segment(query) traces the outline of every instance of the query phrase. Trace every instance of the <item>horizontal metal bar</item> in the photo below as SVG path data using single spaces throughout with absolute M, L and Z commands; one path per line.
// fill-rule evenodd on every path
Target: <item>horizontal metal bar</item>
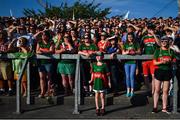
M 35 59 L 33 58 L 38 59 L 78 59 L 78 54 L 50 54 L 52 55 L 46 54 L 37 54 L 33 56 L 32 59 Z M 123 55 L 120 54 L 116 55 L 115 59 L 128 60 L 149 60 L 153 59 L 153 55 Z M 7 53 L 9 54 L 0 54 L 0 59 L 16 59 L 18 58 L 19 60 L 19 57 L 14 56 L 12 53 Z M 85 56 L 81 55 L 81 57 L 79 58 L 84 59 L 95 59 L 95 56 L 88 57 L 88 58 Z M 112 55 L 108 54 L 105 54 L 104 57 L 104 59 L 111 59 L 110 56 Z M 177 59 L 179 59 L 180 58 L 178 55 Z M 22 59 L 24 59 L 23 57 Z
M 46 54 L 37 54 L 35 55 L 31 58 L 42 59 L 78 59 L 78 54 L 54 54 L 50 55 Z M 152 59 L 152 55 L 133 55 L 135 56 L 127 55 L 117 55 L 117 57 L 115 58 L 120 59 Z M 19 58 L 18 59 L 20 58 L 15 56 L 14 55 L 10 53 L 8 54 L 0 54 L 0 59 L 8 59 L 6 58 L 11 59 L 15 59 Z M 85 56 L 81 55 L 81 59 L 95 59 L 95 56 L 90 57 L 88 58 Z M 104 59 L 111 59 L 110 56 L 110 54 L 105 54 L 104 57 Z M 23 57 L 22 59 L 24 59 Z

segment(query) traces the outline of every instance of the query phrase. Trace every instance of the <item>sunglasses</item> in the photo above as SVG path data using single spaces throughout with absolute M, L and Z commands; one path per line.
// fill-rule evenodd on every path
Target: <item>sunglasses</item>
M 162 44 L 164 42 L 166 42 L 167 44 L 168 40 L 161 40 Z

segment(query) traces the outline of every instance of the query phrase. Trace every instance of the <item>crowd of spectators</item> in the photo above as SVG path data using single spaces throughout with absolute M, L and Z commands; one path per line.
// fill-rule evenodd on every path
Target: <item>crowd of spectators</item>
M 173 50 L 176 54 L 180 54 L 180 23 L 178 18 L 167 18 L 159 17 L 149 18 L 127 19 L 123 20 L 116 17 L 100 19 L 95 18 L 85 19 L 69 20 L 58 18 L 48 18 L 44 17 L 34 18 L 26 17 L 20 18 L 4 17 L 0 17 L 0 54 L 17 52 L 24 53 L 31 52 L 35 54 L 80 54 L 89 57 L 93 56 L 98 51 L 111 55 L 111 60 L 107 60 L 106 63 L 109 68 L 112 86 L 110 91 L 114 93 L 114 96 L 118 95 L 118 91 L 124 87 L 127 91 L 126 96 L 130 97 L 134 96 L 134 89 L 140 84 L 144 84 L 147 88 L 148 95 L 154 94 L 154 71 L 152 67 L 152 61 L 123 60 L 114 59 L 115 54 L 123 54 L 134 55 L 139 54 L 153 55 L 156 49 L 161 47 L 160 39 L 164 36 L 170 37 L 170 44 L 169 48 Z M 60 86 L 62 88 L 57 90 L 63 90 L 65 95 L 72 95 L 74 91 L 74 82 L 76 65 L 74 60 L 33 60 L 31 63 L 31 69 L 34 73 L 30 73 L 34 76 L 32 79 L 32 89 L 39 88 L 40 92 L 38 97 L 42 98 L 46 96 L 52 96 L 58 93 L 55 89 Z M 13 95 L 15 88 L 13 80 L 16 80 L 20 72 L 23 60 L 0 59 L 0 95 Z M 91 69 L 93 60 L 81 60 L 81 80 L 83 87 L 85 96 L 93 95 L 92 86 L 88 83 L 91 79 Z M 23 91 L 21 95 L 26 96 L 27 78 L 27 74 L 24 74 L 22 84 Z M 179 69 L 179 64 L 177 61 L 177 68 Z M 138 76 L 143 76 L 142 78 Z

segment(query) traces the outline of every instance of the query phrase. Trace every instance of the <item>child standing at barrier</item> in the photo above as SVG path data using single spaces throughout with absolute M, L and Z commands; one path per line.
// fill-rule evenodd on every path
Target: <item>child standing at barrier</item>
M 96 58 L 97 62 L 92 64 L 91 68 L 92 72 L 91 77 L 90 84 L 94 84 L 93 86 L 93 90 L 95 93 L 95 99 L 96 109 L 96 113 L 98 116 L 101 115 L 103 116 L 105 113 L 105 93 L 106 89 L 108 86 L 111 87 L 111 84 L 109 74 L 110 74 L 109 72 L 106 64 L 102 62 L 102 60 L 104 56 L 105 55 L 101 52 L 97 52 L 96 55 L 97 55 Z M 100 110 L 99 108 L 99 106 L 98 101 L 100 96 L 101 100 L 101 104 L 102 106 Z

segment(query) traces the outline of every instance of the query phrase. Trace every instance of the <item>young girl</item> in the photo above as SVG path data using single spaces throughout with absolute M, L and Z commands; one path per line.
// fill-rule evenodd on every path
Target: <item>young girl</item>
M 126 61 L 124 66 L 126 78 L 126 83 L 127 91 L 126 95 L 127 97 L 131 97 L 134 96 L 134 83 L 135 75 L 136 65 L 136 61 L 132 60 L 127 60 L 129 61 Z M 123 47 L 123 49 L 122 54 L 127 55 L 132 55 L 139 54 L 140 52 L 140 48 L 139 44 L 135 42 L 134 34 L 128 33 L 127 36 L 127 40 Z
M 99 115 L 104 115 L 105 113 L 105 93 L 106 89 L 108 86 L 108 84 L 110 88 L 111 86 L 110 78 L 109 76 L 109 72 L 106 64 L 102 62 L 102 60 L 104 56 L 102 52 L 97 52 L 97 54 L 96 58 L 97 62 L 92 64 L 92 72 L 91 77 L 90 84 L 94 83 L 93 89 L 95 93 L 95 99 L 96 109 L 96 113 L 99 117 Z M 101 100 L 101 102 L 102 106 L 100 111 L 98 101 L 100 96 Z

